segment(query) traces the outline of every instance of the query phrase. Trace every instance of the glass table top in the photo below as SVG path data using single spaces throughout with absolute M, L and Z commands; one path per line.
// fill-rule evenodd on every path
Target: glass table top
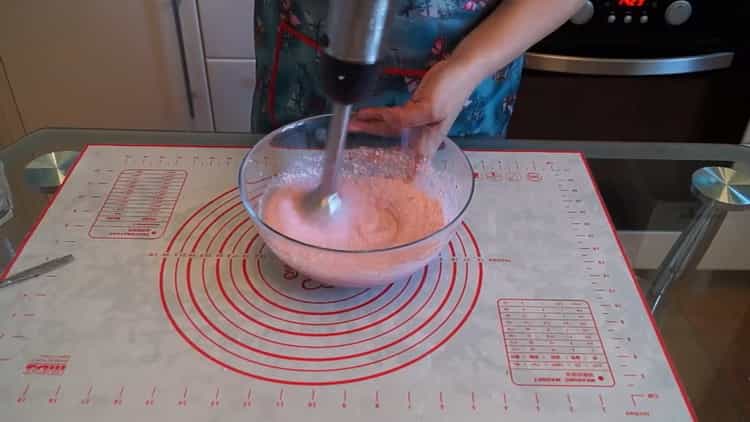
M 750 419 L 750 313 L 750 248 L 746 247 L 750 233 L 750 213 L 734 211 L 729 213 L 700 263 L 670 285 L 656 315 L 665 342 L 700 420 L 742 421 Z M 456 140 L 464 148 L 478 149 L 580 151 L 585 154 L 620 237 L 639 278 L 642 290 L 648 291 L 659 267 L 670 248 L 702 213 L 701 203 L 691 193 L 691 176 L 697 169 L 710 166 L 728 167 L 750 174 L 750 148 L 740 145 L 618 142 L 506 140 L 472 138 Z M 55 183 L 50 182 L 50 174 L 25 170 L 33 160 L 50 152 L 79 151 L 87 144 L 160 145 L 249 146 L 260 139 L 261 135 L 143 131 L 44 129 L 29 135 L 0 152 L 4 174 L 0 186 L 10 193 L 13 207 L 12 217 L 0 214 L 0 267 L 5 267 L 51 197 Z M 35 162 L 34 166 L 68 167 L 75 154 L 56 154 Z

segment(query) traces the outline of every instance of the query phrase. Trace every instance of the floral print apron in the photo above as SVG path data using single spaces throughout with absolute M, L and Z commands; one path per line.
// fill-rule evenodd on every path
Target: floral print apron
M 284 124 L 310 116 L 327 112 L 330 104 L 322 92 L 318 73 L 320 46 L 326 24 L 328 0 L 255 0 L 256 85 L 253 106 L 252 128 L 257 133 L 266 133 Z M 427 69 L 435 63 L 447 57 L 455 46 L 496 6 L 497 0 L 394 0 L 395 10 L 393 22 L 386 35 L 383 71 L 373 96 L 355 107 L 388 106 L 401 105 L 407 101 Z M 487 135 L 504 136 L 513 109 L 523 67 L 522 56 L 480 83 L 468 99 L 450 131 L 449 136 Z

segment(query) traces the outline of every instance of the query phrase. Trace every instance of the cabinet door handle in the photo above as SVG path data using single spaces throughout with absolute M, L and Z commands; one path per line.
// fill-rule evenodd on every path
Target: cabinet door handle
M 181 62 L 184 82 L 188 105 L 189 113 L 191 119 L 195 119 L 195 112 L 193 98 L 191 88 L 191 84 L 186 57 L 182 27 L 179 6 L 181 0 L 172 0 L 171 3 L 175 24 L 177 37 L 180 53 Z

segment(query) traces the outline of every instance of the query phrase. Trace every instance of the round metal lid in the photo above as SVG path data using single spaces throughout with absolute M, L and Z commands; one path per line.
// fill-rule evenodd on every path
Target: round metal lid
M 714 201 L 724 207 L 732 209 L 743 209 L 750 208 L 750 178 L 748 175 L 731 168 L 721 167 L 705 167 L 693 172 L 692 181 L 693 190 L 704 200 Z
M 33 186 L 43 189 L 54 189 L 60 186 L 64 180 L 70 168 L 75 161 L 80 152 L 76 151 L 58 151 L 45 154 L 36 158 L 27 164 L 24 171 L 24 175 L 26 182 Z

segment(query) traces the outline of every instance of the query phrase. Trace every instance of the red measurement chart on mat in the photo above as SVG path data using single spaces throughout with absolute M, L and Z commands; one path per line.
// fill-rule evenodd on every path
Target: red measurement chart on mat
M 180 195 L 187 176 L 187 172 L 180 170 L 164 170 L 130 169 L 121 172 L 117 178 L 114 185 L 90 230 L 91 238 L 108 239 L 124 238 L 139 239 L 155 239 L 161 236 L 170 220 Z
M 534 386 L 614 386 L 613 375 L 590 307 L 586 301 L 572 300 L 500 299 L 497 303 L 506 353 L 513 382 L 519 385 Z
M 500 421 L 589 422 L 609 421 L 682 422 L 696 420 L 640 294 L 581 154 L 548 152 L 466 151 L 476 173 L 473 201 L 438 256 L 409 277 L 381 286 L 335 287 L 311 278 L 276 257 L 245 208 L 237 182 L 244 184 L 254 204 L 277 178 L 259 175 L 238 181 L 239 168 L 248 148 L 221 147 L 96 145 L 86 148 L 10 267 L 11 274 L 66 254 L 74 254 L 74 262 L 35 279 L 0 291 L 0 422 L 112 422 L 211 421 L 314 422 L 495 422 Z M 303 159 L 314 151 L 280 150 Z

